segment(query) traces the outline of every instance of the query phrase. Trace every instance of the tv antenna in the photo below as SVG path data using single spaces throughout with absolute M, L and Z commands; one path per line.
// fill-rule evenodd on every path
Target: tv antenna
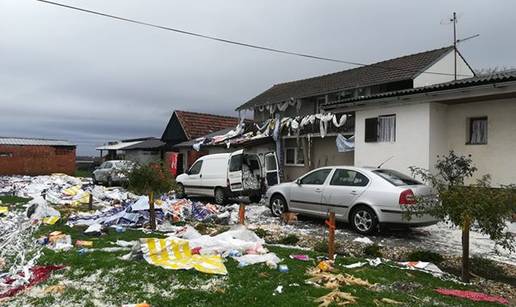
M 471 35 L 471 36 L 461 39 L 457 39 L 457 26 L 458 20 L 462 15 L 462 14 L 458 16 L 454 11 L 452 15 L 452 16 L 448 21 L 447 23 L 443 23 L 441 20 L 441 24 L 453 24 L 453 36 L 454 58 L 454 80 L 457 80 L 457 52 L 458 54 L 457 44 L 480 36 L 480 34 Z

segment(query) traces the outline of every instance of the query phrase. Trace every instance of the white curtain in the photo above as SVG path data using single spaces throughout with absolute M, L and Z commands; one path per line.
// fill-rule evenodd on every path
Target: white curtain
M 396 139 L 396 117 L 397 116 L 394 115 L 390 116 L 382 116 L 378 117 L 378 141 L 381 142 L 394 142 Z
M 471 136 L 470 143 L 475 144 L 486 144 L 487 142 L 487 120 L 483 119 L 475 119 L 477 120 L 472 120 L 471 127 Z

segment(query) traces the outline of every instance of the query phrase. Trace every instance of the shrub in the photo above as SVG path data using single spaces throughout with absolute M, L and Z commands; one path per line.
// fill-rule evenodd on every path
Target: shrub
M 378 244 L 374 243 L 376 244 L 369 245 L 365 247 L 364 246 L 363 253 L 364 255 L 370 257 L 382 257 L 381 247 Z
M 443 257 L 440 254 L 433 252 L 425 250 L 415 250 L 408 254 L 407 259 L 407 260 L 412 261 L 422 261 L 426 262 L 439 263 L 443 261 Z

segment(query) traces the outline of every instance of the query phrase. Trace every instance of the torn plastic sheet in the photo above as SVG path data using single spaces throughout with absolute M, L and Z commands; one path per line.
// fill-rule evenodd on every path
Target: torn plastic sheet
M 508 300 L 502 297 L 498 296 L 494 296 L 478 292 L 472 291 L 452 289 L 437 288 L 435 291 L 440 294 L 449 296 L 453 296 L 467 299 L 472 301 L 481 302 L 489 302 L 498 303 L 506 305 L 510 304 Z
M 427 272 L 435 276 L 441 276 L 445 273 L 434 264 L 430 262 L 414 261 L 416 262 L 398 262 L 398 266 L 399 265 L 408 269 L 420 270 L 421 271 Z
M 22 273 L 18 275 L 3 277 L 0 278 L 0 301 L 5 298 L 11 297 L 16 295 L 28 288 L 38 284 L 48 279 L 53 271 L 60 270 L 64 268 L 63 266 L 48 265 L 50 266 L 35 266 L 30 268 L 28 281 L 20 283 L 19 280 L 24 280 L 28 275 L 22 276 Z
M 235 260 L 239 262 L 239 267 L 243 267 L 249 265 L 260 263 L 272 263 L 277 264 L 282 261 L 281 260 L 276 254 L 271 252 L 272 253 L 260 254 L 249 254 L 241 256 L 235 257 L 231 257 Z
M 336 139 L 337 152 L 347 152 L 354 151 L 355 149 L 355 136 L 352 136 L 348 138 L 345 137 L 341 134 L 337 134 Z

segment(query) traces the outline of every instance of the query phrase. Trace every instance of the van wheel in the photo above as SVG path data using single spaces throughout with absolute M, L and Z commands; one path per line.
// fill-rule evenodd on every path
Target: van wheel
M 257 193 L 255 194 L 251 194 L 250 197 L 249 196 L 251 202 L 256 203 L 260 202 L 262 198 L 261 194 Z
M 219 205 L 223 205 L 227 202 L 227 198 L 225 192 L 223 188 L 216 188 L 214 193 L 215 203 Z
M 180 183 L 177 184 L 176 193 L 176 197 L 179 198 L 185 198 L 186 196 L 184 185 Z
M 280 195 L 274 195 L 271 199 L 270 203 L 270 207 L 272 215 L 276 217 L 280 217 L 283 213 L 287 211 L 287 205 L 285 199 Z
M 374 211 L 370 208 L 366 206 L 358 206 L 351 211 L 350 218 L 350 222 L 355 231 L 361 234 L 365 235 L 369 235 L 375 233 L 378 229 L 378 219 Z

